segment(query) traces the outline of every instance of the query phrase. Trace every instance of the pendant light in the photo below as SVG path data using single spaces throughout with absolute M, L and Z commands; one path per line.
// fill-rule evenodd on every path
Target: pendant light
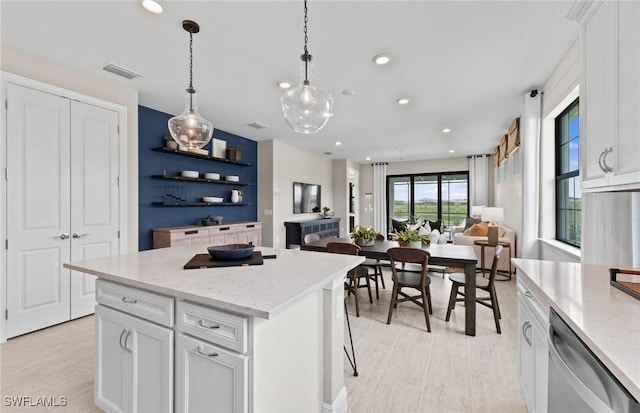
M 193 88 L 193 34 L 199 32 L 199 26 L 196 22 L 189 20 L 184 20 L 182 24 L 185 31 L 189 32 L 190 40 L 190 49 L 189 71 L 190 77 L 189 86 L 186 90 L 186 103 L 184 112 L 177 116 L 171 118 L 168 122 L 169 131 L 174 140 L 182 147 L 189 149 L 201 148 L 210 141 L 213 131 L 213 127 L 212 123 L 202 117 L 197 110 L 196 92 Z
M 300 57 L 303 63 L 303 72 L 304 80 L 295 88 L 285 93 L 281 98 L 281 104 L 285 120 L 293 130 L 299 133 L 310 134 L 315 133 L 321 130 L 333 114 L 333 98 L 329 93 L 309 83 L 312 56 L 309 54 L 307 46 L 308 40 L 307 26 L 308 20 L 307 0 L 304 0 L 304 53 Z

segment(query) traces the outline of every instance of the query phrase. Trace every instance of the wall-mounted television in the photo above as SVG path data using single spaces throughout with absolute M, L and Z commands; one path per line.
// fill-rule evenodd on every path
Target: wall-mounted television
M 293 185 L 293 206 L 294 214 L 303 213 L 308 213 L 321 212 L 321 186 L 317 184 L 313 184 L 294 182 Z

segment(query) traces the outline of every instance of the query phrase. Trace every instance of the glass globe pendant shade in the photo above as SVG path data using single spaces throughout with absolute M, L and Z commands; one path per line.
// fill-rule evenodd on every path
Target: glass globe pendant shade
M 168 126 L 170 133 L 174 140 L 182 147 L 189 149 L 199 149 L 206 145 L 211 139 L 213 132 L 213 127 L 212 123 L 202 117 L 197 110 L 196 97 L 195 89 L 187 89 L 186 104 L 185 111 L 179 115 L 169 119 Z
M 294 131 L 305 134 L 312 134 L 321 130 L 325 125 L 333 114 L 333 98 L 329 93 L 321 89 L 311 85 L 306 81 L 300 84 L 295 88 L 285 93 L 281 98 L 281 104 L 285 120 Z

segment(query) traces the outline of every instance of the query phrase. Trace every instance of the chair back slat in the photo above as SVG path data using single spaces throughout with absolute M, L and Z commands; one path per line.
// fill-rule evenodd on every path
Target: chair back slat
M 494 253 L 494 258 L 493 258 L 491 270 L 489 280 L 489 286 L 487 287 L 491 287 L 494 283 L 498 268 L 498 262 L 501 254 L 503 250 L 503 246 L 499 245 L 498 244 L 495 248 Z

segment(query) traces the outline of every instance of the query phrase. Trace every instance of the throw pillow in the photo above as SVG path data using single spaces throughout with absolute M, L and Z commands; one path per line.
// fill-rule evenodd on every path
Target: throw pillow
M 481 221 L 482 220 L 471 217 L 466 217 L 464 226 L 465 224 L 464 230 L 466 230 L 470 228 L 475 224 L 477 224 L 481 222 Z
M 436 229 L 440 232 L 441 232 L 442 224 L 442 220 L 432 221 L 429 220 L 428 223 L 431 229 Z
M 469 230 L 469 236 L 487 236 L 488 230 L 488 223 L 484 222 L 480 222 L 482 223 L 474 224 Z
M 418 229 L 419 236 L 420 235 L 426 235 L 430 233 L 430 228 L 424 226 L 420 226 Z

